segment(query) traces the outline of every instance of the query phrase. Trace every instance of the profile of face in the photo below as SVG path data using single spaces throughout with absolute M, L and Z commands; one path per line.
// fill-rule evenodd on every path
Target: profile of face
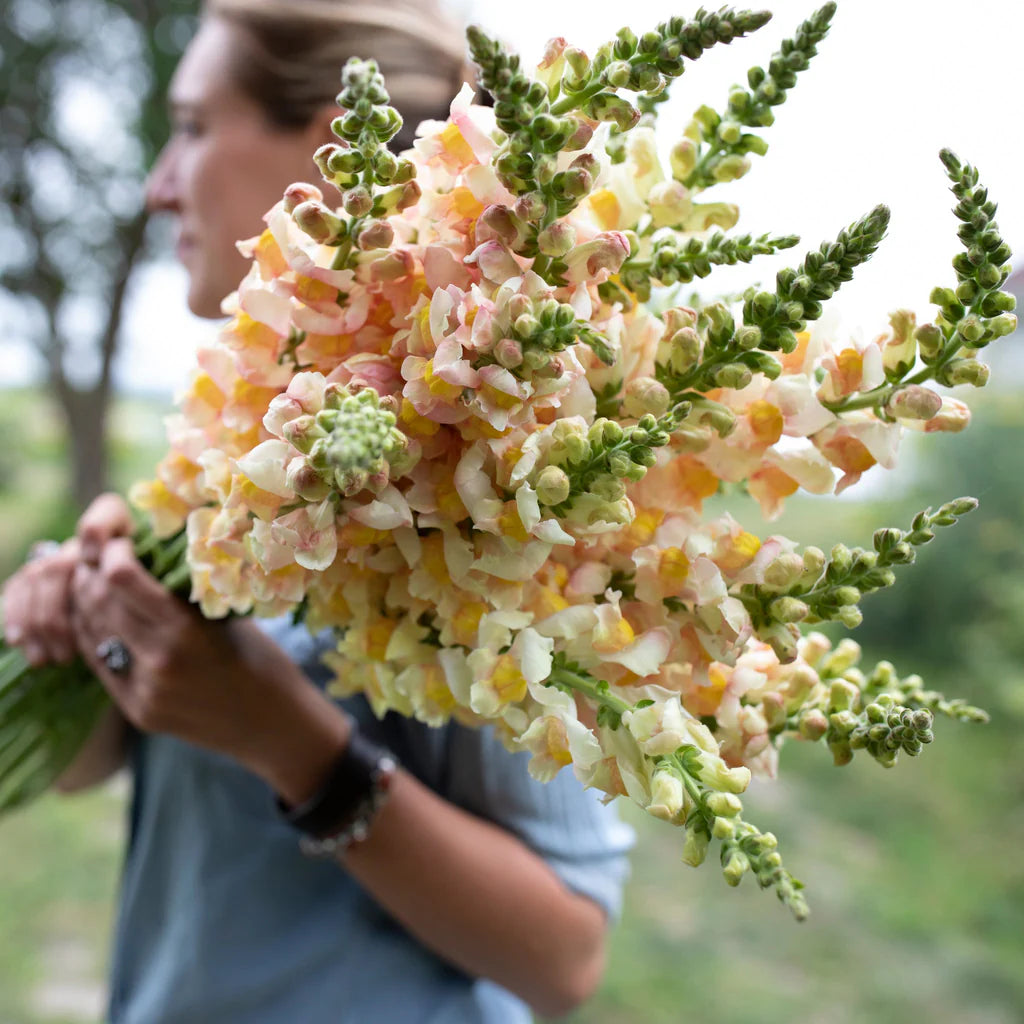
M 218 318 L 222 299 L 236 287 L 249 265 L 234 246 L 237 241 L 260 233 L 263 215 L 278 200 L 289 183 L 320 178 L 311 156 L 329 133 L 330 110 L 301 130 L 284 130 L 270 124 L 260 106 L 234 83 L 230 73 L 232 55 L 239 44 L 238 29 L 221 19 L 205 19 L 178 66 L 169 92 L 173 134 L 158 158 L 147 183 L 147 205 L 150 210 L 172 213 L 177 219 L 177 255 L 189 275 L 188 306 L 195 315 Z

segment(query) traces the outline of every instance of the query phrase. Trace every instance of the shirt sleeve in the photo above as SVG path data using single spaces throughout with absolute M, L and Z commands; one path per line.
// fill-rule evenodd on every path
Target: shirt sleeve
M 545 860 L 567 887 L 596 901 L 611 919 L 617 917 L 621 909 L 623 886 L 629 874 L 628 854 L 634 842 L 634 831 L 620 820 L 614 806 L 603 804 L 597 791 L 585 789 L 567 767 L 550 781 L 542 783 L 528 774 L 528 752 L 512 753 L 505 749 L 490 727 L 471 729 L 450 725 L 443 795 L 453 802 L 511 832 Z

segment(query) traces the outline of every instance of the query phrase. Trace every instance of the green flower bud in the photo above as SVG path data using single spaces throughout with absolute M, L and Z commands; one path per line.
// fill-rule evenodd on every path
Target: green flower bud
M 1009 313 L 1005 313 L 987 320 L 987 327 L 994 337 L 1002 337 L 1011 334 L 1016 330 L 1018 321 L 1017 317 Z
M 716 370 L 714 374 L 714 383 L 719 387 L 740 390 L 748 386 L 753 379 L 752 370 L 740 363 L 728 363 Z
M 847 605 L 840 608 L 837 615 L 839 621 L 848 629 L 853 629 L 860 625 L 863 620 L 863 614 L 857 605 Z
M 715 182 L 722 183 L 737 180 L 745 176 L 751 168 L 751 162 L 748 157 L 734 153 L 723 158 L 714 165 L 712 172 L 712 176 Z
M 353 217 L 362 217 L 369 213 L 373 205 L 373 199 L 366 187 L 359 185 L 345 191 L 342 196 L 343 207 L 348 214 Z
M 682 854 L 682 860 L 691 867 L 698 867 L 705 859 L 710 840 L 709 836 L 705 831 L 687 827 Z
M 777 621 L 785 623 L 798 622 L 806 618 L 810 610 L 806 603 L 796 598 L 789 596 L 784 596 L 773 600 L 769 606 L 769 614 Z
M 733 839 L 735 833 L 735 826 L 733 822 L 730 818 L 722 817 L 715 817 L 712 827 L 712 837 L 719 840 Z
M 723 875 L 726 881 L 731 887 L 738 886 L 743 876 L 750 868 L 750 863 L 748 857 L 742 852 L 736 849 L 729 857 L 723 868 Z
M 743 325 L 736 330 L 732 340 L 741 348 L 748 351 L 754 350 L 758 348 L 762 341 L 762 333 L 760 328 L 750 325 Z
M 576 236 L 574 228 L 563 221 L 556 221 L 540 232 L 537 238 L 538 249 L 543 254 L 555 258 L 559 258 L 567 253 L 574 245 Z
M 823 570 L 825 566 L 825 557 L 824 553 L 821 549 L 814 546 L 808 546 L 804 551 L 802 556 L 803 572 L 805 576 L 809 576 L 816 580 Z
M 617 60 L 608 65 L 603 74 L 604 81 L 612 88 L 624 88 L 629 85 L 631 74 L 631 68 L 629 63 L 625 60 Z
M 287 188 L 284 194 L 282 203 L 284 211 L 289 214 L 293 213 L 296 207 L 302 203 L 308 201 L 320 202 L 323 198 L 322 192 L 314 186 L 304 183 L 294 183 Z
M 840 543 L 834 546 L 830 554 L 830 561 L 826 571 L 827 578 L 831 580 L 841 579 L 849 574 L 853 566 L 853 556 L 849 548 Z
M 697 145 L 692 139 L 683 137 L 673 146 L 670 152 L 670 165 L 673 178 L 683 183 L 696 166 L 698 156 Z
M 300 229 L 317 243 L 327 245 L 335 244 L 345 236 L 348 225 L 322 203 L 314 200 L 301 203 L 293 209 L 292 218 Z
M 944 338 L 940 329 L 935 324 L 923 324 L 914 331 L 914 338 L 923 357 L 927 359 L 936 357 L 941 350 L 944 343 Z
M 834 712 L 840 712 L 855 708 L 859 702 L 860 692 L 858 688 L 844 679 L 835 679 L 831 684 L 829 694 L 829 711 Z M 833 714 L 833 722 L 835 717 Z
M 968 384 L 978 387 L 983 387 L 987 383 L 990 372 L 989 367 L 972 358 L 965 359 L 955 359 L 948 364 L 944 376 L 950 386 Z
M 567 500 L 571 490 L 571 483 L 567 474 L 560 468 L 556 466 L 546 466 L 537 477 L 536 492 L 540 503 L 546 505 L 557 505 Z
M 622 409 L 625 415 L 639 418 L 645 414 L 663 415 L 668 409 L 671 402 L 671 397 L 666 387 L 652 377 L 640 377 L 632 379 L 626 386 L 623 399 Z
M 711 792 L 707 798 L 707 804 L 710 811 L 718 817 L 731 818 L 738 816 L 742 811 L 742 804 L 740 800 L 735 794 L 723 792 Z
M 803 712 L 798 721 L 798 731 L 803 738 L 812 741 L 816 741 L 822 738 L 828 730 L 829 723 L 824 713 L 820 709 L 814 708 Z
M 853 749 L 849 740 L 843 739 L 829 741 L 828 745 L 836 766 L 843 766 L 850 763 L 853 758 Z
M 1000 285 L 1004 279 L 1003 272 L 993 264 L 986 262 L 977 268 L 977 280 L 982 287 L 988 289 L 994 288 Z

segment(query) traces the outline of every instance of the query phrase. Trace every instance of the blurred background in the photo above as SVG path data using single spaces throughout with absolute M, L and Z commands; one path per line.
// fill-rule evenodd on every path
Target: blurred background
M 783 752 L 781 780 L 751 787 L 748 817 L 781 836 L 789 867 L 808 887 L 813 916 L 800 927 L 750 882 L 729 891 L 712 863 L 695 872 L 680 863 L 681 836 L 622 808 L 639 832 L 633 875 L 602 990 L 576 1022 L 902 1022 L 914 1015 L 952 1024 L 999 1024 L 1024 1020 L 1024 534 L 1024 412 L 1019 335 L 998 342 L 990 387 L 969 395 L 975 422 L 963 435 L 908 438 L 898 474 L 875 470 L 840 500 L 794 499 L 779 523 L 760 524 L 753 503 L 733 498 L 724 504 L 754 532 L 778 532 L 829 548 L 835 541 L 869 545 L 873 528 L 908 524 L 915 512 L 964 493 L 979 497 L 982 508 L 927 547 L 893 590 L 868 599 L 858 639 L 869 667 L 881 657 L 993 712 L 987 726 L 938 722 L 934 746 L 887 772 L 871 761 L 834 770 L 827 751 L 794 743 Z M 166 227 L 140 213 L 142 180 L 168 130 L 163 98 L 171 72 L 194 27 L 196 0 L 5 0 L 0 45 L 0 579 L 11 573 L 35 538 L 67 535 L 82 504 L 99 490 L 147 475 L 162 451 L 162 419 L 211 325 L 185 313 L 183 276 L 173 262 Z M 928 4 L 844 0 L 830 35 L 766 135 L 772 150 L 727 196 L 741 205 L 743 231 L 797 232 L 811 248 L 883 200 L 893 208 L 893 225 L 880 253 L 829 306 L 834 330 L 871 337 L 885 329 L 887 311 L 904 306 L 927 318 L 930 287 L 951 282 L 956 224 L 936 152 L 945 144 L 976 165 L 1000 206 L 999 224 L 1010 246 L 1024 253 L 1024 190 L 1020 189 L 1024 100 L 1018 72 L 1024 17 L 997 0 Z M 127 782 L 78 798 L 49 798 L 0 824 L 0 1024 L 63 1024 L 101 1019 L 108 943 L 123 839 Z M 639 0 L 627 5 L 526 0 L 501 5 L 453 2 L 453 11 L 503 36 L 535 64 L 547 36 L 561 35 L 591 51 L 627 20 L 639 31 L 690 7 Z M 689 69 L 660 116 L 667 148 L 700 103 L 722 107 L 730 84 L 768 57 L 815 5 L 778 0 L 775 19 L 756 36 L 713 51 Z M 705 295 L 771 279 L 782 259 L 716 272 Z

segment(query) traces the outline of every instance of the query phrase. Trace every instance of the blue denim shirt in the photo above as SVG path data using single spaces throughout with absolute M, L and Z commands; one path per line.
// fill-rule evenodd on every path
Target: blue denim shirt
M 276 815 L 268 786 L 230 760 L 165 735 L 138 736 L 134 749 L 135 788 L 114 953 L 109 1017 L 113 1024 L 437 1024 L 518 1024 L 532 1019 L 526 1006 L 508 991 L 449 966 L 411 936 L 336 863 L 308 859 L 299 852 L 296 833 Z M 509 754 L 488 730 L 469 730 L 454 724 L 436 730 L 392 714 L 379 722 L 361 697 L 342 702 L 369 736 L 391 748 L 410 772 L 449 801 L 509 830 L 542 856 L 568 886 L 594 899 L 611 915 L 617 914 L 633 832 L 567 771 L 543 785 L 526 773 L 527 754 Z M 320 686 L 326 681 L 316 641 L 283 619 L 264 626 Z M 430 863 L 423 862 L 422 882 L 431 885 Z

